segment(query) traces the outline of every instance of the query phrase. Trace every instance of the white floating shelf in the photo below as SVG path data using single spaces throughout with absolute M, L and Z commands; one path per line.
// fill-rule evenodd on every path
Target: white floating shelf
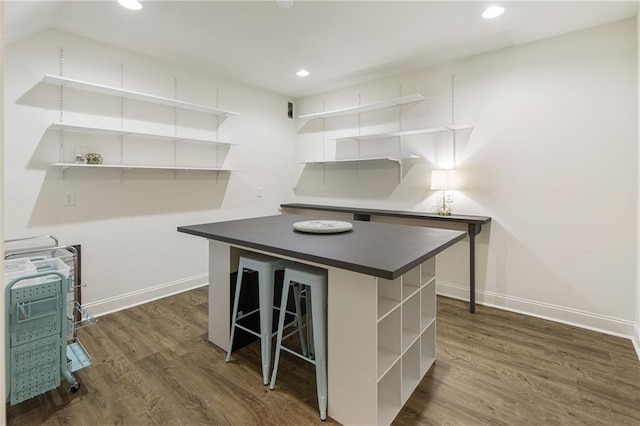
M 400 105 L 424 101 L 426 99 L 420 94 L 413 94 L 399 97 L 385 100 L 368 104 L 329 111 L 299 115 L 298 118 L 305 119 L 316 119 L 333 117 L 359 113 L 383 109 Z
M 135 169 L 168 170 L 199 171 L 234 171 L 239 169 L 218 168 L 210 167 L 173 166 L 140 165 L 109 164 L 89 164 L 67 163 L 55 163 L 50 166 L 63 169 L 72 168 L 84 168 L 107 169 L 120 169 L 124 170 Z
M 388 137 L 398 137 L 420 135 L 425 134 L 445 132 L 458 130 L 471 129 L 474 127 L 470 124 L 455 124 L 451 125 L 429 128 L 390 132 L 357 136 L 338 138 L 335 140 L 339 142 L 343 141 L 360 140 L 358 141 L 378 139 Z
M 134 91 L 110 86 L 62 77 L 50 74 L 46 74 L 41 81 L 46 84 L 65 87 L 89 92 L 119 97 L 150 103 L 161 105 L 208 114 L 224 116 L 233 115 L 240 115 L 236 112 L 230 111 L 212 107 L 164 97 Z
M 418 159 L 421 158 L 416 155 L 409 155 L 411 156 L 395 157 L 390 156 L 380 157 L 358 158 L 345 159 L 331 160 L 313 161 L 301 162 L 301 164 L 325 164 L 344 163 L 348 163 L 368 161 L 379 161 L 383 160 L 388 161 L 399 162 L 403 160 Z
M 113 136 L 122 137 L 131 136 L 164 140 L 195 143 L 203 143 L 217 145 L 238 145 L 237 143 L 227 142 L 201 138 L 186 138 L 178 136 L 174 136 L 163 134 L 131 131 L 120 129 L 107 128 L 91 127 L 74 125 L 59 123 L 52 123 L 49 127 L 50 130 L 62 130 L 72 132 L 88 134 Z

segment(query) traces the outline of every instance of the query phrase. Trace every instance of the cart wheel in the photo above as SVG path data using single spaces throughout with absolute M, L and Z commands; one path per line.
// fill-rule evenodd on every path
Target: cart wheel
M 76 393 L 80 388 L 80 384 L 81 383 L 77 382 L 73 384 L 72 384 L 69 389 L 71 393 Z

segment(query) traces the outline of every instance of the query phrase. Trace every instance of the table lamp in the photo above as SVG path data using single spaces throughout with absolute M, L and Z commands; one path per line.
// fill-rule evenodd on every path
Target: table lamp
M 442 190 L 442 195 L 441 202 L 438 207 L 438 215 L 451 215 L 451 209 L 446 204 L 446 191 L 456 189 L 457 187 L 456 176 L 455 169 L 448 169 L 444 170 L 433 170 L 431 173 L 431 190 Z

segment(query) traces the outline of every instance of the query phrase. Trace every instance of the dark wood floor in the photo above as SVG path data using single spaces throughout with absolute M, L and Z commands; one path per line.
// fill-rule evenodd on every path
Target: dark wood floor
M 284 353 L 275 392 L 262 385 L 259 363 L 259 345 L 255 343 L 235 352 L 231 364 L 224 363 L 224 352 L 207 342 L 207 288 L 202 288 L 99 318 L 95 326 L 80 330 L 79 336 L 94 358 L 94 365 L 76 374 L 83 385 L 77 394 L 66 394 L 61 388 L 8 409 L 8 425 L 286 425 L 323 424 L 318 417 L 313 366 Z M 400 425 L 640 425 L 640 363 L 630 341 L 568 326 L 480 306 L 475 315 L 468 314 L 465 303 L 440 297 L 438 301 L 437 361 L 394 422 Z M 328 418 L 326 425 L 337 424 Z

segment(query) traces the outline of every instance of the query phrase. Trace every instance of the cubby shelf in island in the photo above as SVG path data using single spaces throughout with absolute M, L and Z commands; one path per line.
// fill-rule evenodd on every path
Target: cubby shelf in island
M 394 280 L 378 279 L 378 309 L 377 332 L 378 351 L 377 404 L 377 424 L 389 424 L 394 419 L 426 373 L 435 361 L 435 308 L 436 304 L 435 281 L 435 258 L 432 258 Z

